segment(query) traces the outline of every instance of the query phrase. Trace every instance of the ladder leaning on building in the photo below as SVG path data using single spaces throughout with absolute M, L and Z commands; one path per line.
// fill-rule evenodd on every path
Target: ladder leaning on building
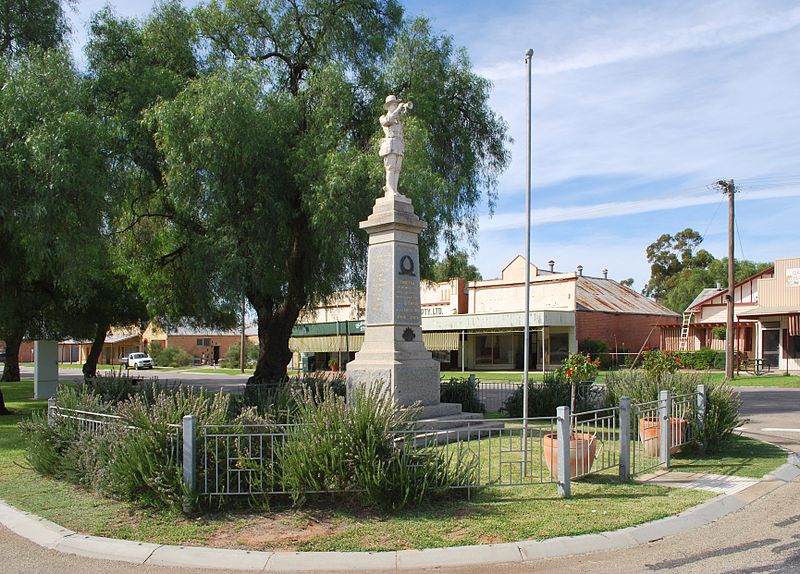
M 682 325 L 680 334 L 679 345 L 679 351 L 688 351 L 688 342 L 690 327 L 694 311 L 684 311 Z

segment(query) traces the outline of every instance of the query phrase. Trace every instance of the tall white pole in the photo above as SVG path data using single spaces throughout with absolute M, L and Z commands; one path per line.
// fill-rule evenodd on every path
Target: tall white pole
M 531 86 L 532 80 L 532 63 L 533 49 L 527 49 L 525 56 L 525 62 L 528 68 L 527 99 L 527 158 L 526 165 L 527 173 L 526 184 L 527 188 L 526 199 L 526 219 L 525 270 L 525 310 L 523 344 L 523 412 L 523 476 L 527 476 L 528 444 L 528 389 L 530 342 L 530 249 L 531 241 L 530 237 L 531 223 L 531 164 L 532 116 Z

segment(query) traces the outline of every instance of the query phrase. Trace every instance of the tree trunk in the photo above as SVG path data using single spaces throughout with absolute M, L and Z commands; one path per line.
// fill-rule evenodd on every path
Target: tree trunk
M 293 328 L 302 309 L 307 304 L 305 271 L 309 264 L 307 257 L 307 243 L 303 240 L 309 236 L 307 217 L 301 212 L 298 204 L 297 217 L 293 226 L 291 249 L 287 258 L 288 279 L 286 293 L 280 304 L 276 306 L 272 297 L 262 295 L 255 290 L 248 290 L 248 298 L 257 313 L 259 345 L 259 355 L 254 375 L 248 380 L 248 384 L 275 384 L 285 379 L 288 364 L 292 356 L 288 344 Z
M 2 390 L 0 390 L 0 416 L 13 414 L 12 411 L 8 410 L 5 405 Z
M 10 333 L 5 340 L 6 348 L 6 357 L 2 375 L 0 381 L 7 382 L 15 382 L 20 381 L 19 353 L 21 344 L 23 339 L 23 334 Z
M 286 301 L 272 313 L 262 306 L 254 305 L 258 318 L 259 355 L 254 374 L 248 381 L 248 384 L 276 384 L 284 380 L 287 374 L 287 366 L 292 356 L 288 343 L 293 328 L 299 313 L 300 308 L 293 312 L 287 308 Z M 295 304 L 288 306 L 294 308 Z
M 108 323 L 98 323 L 94 339 L 90 351 L 82 368 L 85 380 L 97 377 L 97 363 L 102 351 L 107 333 L 110 326 Z

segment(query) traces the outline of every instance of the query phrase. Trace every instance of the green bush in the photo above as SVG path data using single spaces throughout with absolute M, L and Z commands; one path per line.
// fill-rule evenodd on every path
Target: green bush
M 570 406 L 571 398 L 571 389 L 565 375 L 559 371 L 546 373 L 541 383 L 528 380 L 528 417 L 555 416 L 557 407 L 562 406 Z M 596 408 L 596 404 L 599 398 L 592 382 L 584 382 L 576 385 L 576 412 L 582 412 Z M 519 418 L 523 416 L 523 389 L 521 385 L 505 400 L 504 408 L 510 417 Z
M 224 368 L 240 368 L 240 350 L 241 346 L 238 342 L 231 345 L 226 352 L 224 357 L 220 363 L 220 366 Z M 246 340 L 245 347 L 245 364 L 247 368 L 255 364 L 258 359 L 259 351 L 258 345 Z
M 725 358 L 725 353 L 722 351 L 718 351 L 711 349 L 702 349 L 695 351 L 683 351 L 675 352 L 674 355 L 679 359 L 681 368 L 698 370 L 719 369 L 724 368 Z
M 741 425 L 739 414 L 742 403 L 740 396 L 726 381 L 706 384 L 706 412 L 703 437 L 706 448 L 711 451 L 717 450 L 723 442 L 732 437 L 735 429 Z
M 681 364 L 681 359 L 669 351 L 650 350 L 648 346 L 643 354 L 642 368 L 647 373 L 648 377 L 657 381 L 661 380 L 666 375 L 670 375 L 676 372 Z
M 110 372 L 99 376 L 92 378 L 86 380 L 86 388 L 88 395 L 95 396 L 108 403 L 115 404 L 125 400 L 137 393 L 143 388 L 154 383 L 155 380 L 145 381 L 137 377 L 132 377 L 123 373 Z
M 191 366 L 194 360 L 193 356 L 183 349 L 175 347 L 160 348 L 155 347 L 151 349 L 150 354 L 157 366 L 172 367 Z
M 321 372 L 311 372 L 292 377 L 288 377 L 279 384 L 247 384 L 240 399 L 242 407 L 254 407 L 258 413 L 268 416 L 273 420 L 283 423 L 291 422 L 294 418 L 297 410 L 297 399 L 306 389 L 317 395 L 322 395 L 326 389 L 330 389 L 335 396 L 346 397 L 346 378 L 345 373 Z
M 441 381 L 440 386 L 440 401 L 446 403 L 458 403 L 462 405 L 462 412 L 481 413 L 485 411 L 484 406 L 479 399 L 478 390 L 478 381 L 469 377 L 464 377 L 460 378 L 454 377 L 447 381 Z
M 77 483 L 115 497 L 152 506 L 179 506 L 185 495 L 181 481 L 180 452 L 180 434 L 177 427 L 186 413 L 197 416 L 199 425 L 224 423 L 230 419 L 230 397 L 222 393 L 211 395 L 188 388 L 163 389 L 155 386 L 142 389 L 116 404 L 106 401 L 89 387 L 60 386 L 56 401 L 64 415 L 69 415 L 68 409 L 117 415 L 121 420 L 89 431 L 81 428 L 81 422 L 57 415 L 49 426 L 45 416 L 37 415 L 19 425 L 26 441 L 26 458 L 33 468 L 43 474 Z
M 297 503 L 303 504 L 309 493 L 321 491 L 361 491 L 365 501 L 370 505 L 395 509 L 419 503 L 430 497 L 447 492 L 450 486 L 471 484 L 475 482 L 475 468 L 471 461 L 437 448 L 418 448 L 410 441 L 398 440 L 398 431 L 408 430 L 417 412 L 413 409 L 398 409 L 396 403 L 376 386 L 358 389 L 349 403 L 326 388 L 320 396 L 307 389 L 298 400 L 298 424 L 289 428 L 289 436 L 279 455 L 283 485 Z
M 599 369 L 608 370 L 612 367 L 612 358 L 609 347 L 604 341 L 593 339 L 586 339 L 578 344 L 578 351 L 581 353 L 586 354 L 600 361 Z

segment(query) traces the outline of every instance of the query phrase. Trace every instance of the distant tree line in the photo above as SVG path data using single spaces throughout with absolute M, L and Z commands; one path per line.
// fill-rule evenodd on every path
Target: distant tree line
M 646 248 L 647 259 L 651 266 L 650 278 L 643 291 L 645 295 L 649 296 L 673 310 L 680 313 L 684 311 L 704 288 L 728 287 L 728 258 L 717 259 L 709 252 L 699 247 L 703 240 L 702 236 L 695 230 L 688 228 L 673 235 L 664 234 Z M 746 260 L 734 260 L 735 282 L 741 281 L 771 266 L 769 262 L 763 263 Z

